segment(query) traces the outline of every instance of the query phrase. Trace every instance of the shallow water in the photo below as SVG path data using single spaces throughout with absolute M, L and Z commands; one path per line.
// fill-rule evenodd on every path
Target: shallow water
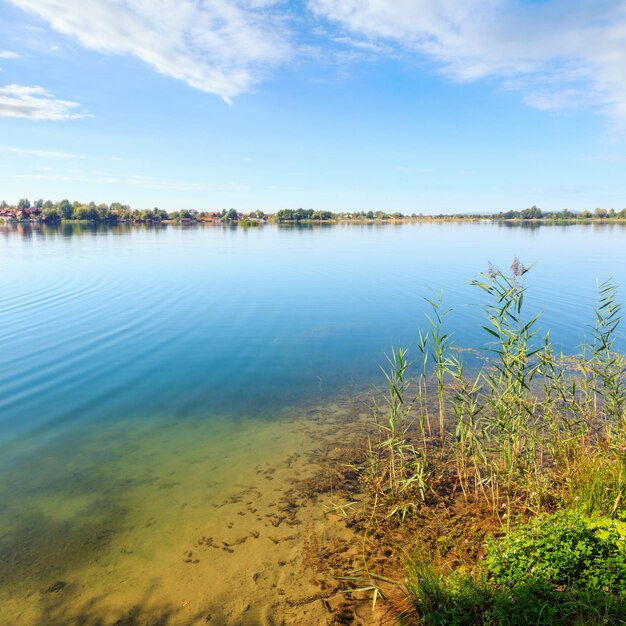
M 269 622 L 278 588 L 290 589 L 282 562 L 292 562 L 304 529 L 272 526 L 295 476 L 312 470 L 318 425 L 308 417 L 319 414 L 342 419 L 331 403 L 375 382 L 383 351 L 396 342 L 413 342 L 425 310 L 420 297 L 442 289 L 446 304 L 457 308 L 448 318 L 457 342 L 480 349 L 485 339 L 480 323 L 482 295 L 468 284 L 490 262 L 505 268 L 516 254 L 527 264 L 538 262 L 527 276 L 529 314 L 543 309 L 542 325 L 566 351 L 574 351 L 592 323 L 596 281 L 611 277 L 626 288 L 626 227 L 615 225 L 515 227 L 490 224 L 421 224 L 239 229 L 216 227 L 0 228 L 0 602 L 10 622 L 15 624 L 92 623 L 202 623 L 210 613 L 216 623 Z M 203 535 L 228 543 L 248 537 L 232 551 L 203 545 L 197 564 L 185 556 Z
M 35 475 L 26 467 L 16 467 L 11 484 L 3 483 L 0 525 L 2 529 L 1 602 L 10 624 L 106 624 L 132 618 L 128 623 L 205 623 L 207 614 L 214 616 L 216 623 L 239 623 L 247 615 L 254 624 L 269 605 L 269 590 L 280 578 L 279 558 L 287 559 L 294 542 L 278 545 L 272 542 L 293 534 L 293 529 L 272 527 L 277 515 L 276 500 L 286 493 L 294 449 L 300 457 L 307 449 L 307 439 L 293 421 L 238 423 L 193 419 L 181 427 L 165 420 L 147 425 L 111 426 L 77 435 L 71 449 L 59 442 L 36 459 L 38 470 Z M 213 537 L 211 546 L 197 546 L 201 537 Z M 236 544 L 226 551 L 224 542 Z

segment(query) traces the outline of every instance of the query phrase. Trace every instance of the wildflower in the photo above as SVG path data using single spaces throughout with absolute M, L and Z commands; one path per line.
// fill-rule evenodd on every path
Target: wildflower
M 510 599 L 510 604 L 514 605 L 516 602 L 515 598 L 514 596 L 510 596 L 509 601 Z
M 606 585 L 603 589 L 604 592 L 608 594 L 609 592 L 609 587 L 607 586 Z
M 508 587 L 511 588 L 512 588 L 514 583 L 512 582 L 514 581 L 510 580 L 507 583 Z

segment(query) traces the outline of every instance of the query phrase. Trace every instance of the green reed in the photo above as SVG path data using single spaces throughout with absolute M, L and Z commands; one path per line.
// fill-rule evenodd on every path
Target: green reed
M 525 288 L 518 279 L 528 271 L 515 259 L 510 277 L 492 268 L 484 276 L 485 280 L 475 280 L 472 284 L 483 290 L 491 300 L 486 309 L 487 323 L 483 328 L 492 339 L 488 349 L 491 355 L 493 365 L 483 371 L 483 379 L 488 390 L 486 399 L 490 409 L 486 414 L 488 421 L 486 429 L 496 447 L 495 451 L 503 460 L 507 478 L 511 479 L 517 471 L 526 469 L 526 462 L 533 446 L 534 440 L 529 430 L 529 423 L 534 416 L 530 385 L 537 372 L 536 362 L 531 358 L 540 351 L 534 347 L 533 340 L 536 333 L 534 327 L 539 315 L 525 321 L 522 313 Z
M 420 356 L 420 369 L 417 378 L 417 397 L 419 405 L 418 420 L 422 442 L 426 445 L 427 436 L 432 438 L 432 431 L 428 403 L 428 374 L 429 350 L 429 333 L 423 333 L 421 329 L 418 329 L 418 341 L 417 346 Z
M 451 402 L 455 417 L 455 456 L 456 469 L 460 486 L 466 501 L 472 488 L 470 485 L 472 476 L 474 496 L 478 496 L 478 489 L 486 499 L 490 499 L 486 489 L 490 482 L 489 478 L 483 475 L 488 460 L 485 445 L 486 422 L 483 413 L 485 407 L 481 393 L 483 385 L 480 375 L 470 379 L 465 376 L 463 362 L 459 356 L 451 357 L 449 370 L 455 383 Z
M 445 403 L 446 375 L 449 371 L 452 363 L 449 357 L 449 352 L 451 345 L 451 336 L 445 331 L 444 322 L 445 318 L 452 310 L 443 308 L 443 298 L 440 293 L 435 299 L 424 298 L 431 307 L 433 312 L 427 318 L 430 326 L 429 331 L 426 335 L 426 346 L 430 353 L 433 363 L 433 371 L 437 387 L 437 391 L 439 422 L 439 437 L 443 449 L 446 437 L 445 418 Z M 420 341 L 424 340 L 420 334 Z
M 431 307 L 428 332 L 419 334 L 417 363 L 409 363 L 407 350 L 400 348 L 392 350 L 384 374 L 389 388 L 375 408 L 377 439 L 369 444 L 367 472 L 362 475 L 378 495 L 378 502 L 387 502 L 390 514 L 416 512 L 430 494 L 442 498 L 432 486 L 435 473 L 452 468 L 455 483 L 444 488 L 449 495 L 458 489 L 466 500 L 485 504 L 509 526 L 511 513 L 526 515 L 560 505 L 606 514 L 615 516 L 626 498 L 625 442 L 626 408 L 626 358 L 614 348 L 622 316 L 615 285 L 609 281 L 599 285 L 592 340 L 584 345 L 579 356 L 556 354 L 549 333 L 539 341 L 537 334 L 538 315 L 527 317 L 524 308 L 525 286 L 522 281 L 528 270 L 515 258 L 508 275 L 492 267 L 472 284 L 488 297 L 483 328 L 488 337 L 486 365 L 473 375 L 468 377 L 460 349 L 454 348 L 444 320 L 450 311 L 443 308 L 441 296 L 427 301 Z M 429 416 L 433 403 L 438 414 L 439 434 L 433 439 Z M 435 388 L 434 398 L 429 398 L 428 389 Z
M 604 416 L 608 435 L 613 431 L 624 426 L 624 410 L 626 405 L 625 380 L 626 365 L 624 356 L 613 350 L 617 331 L 622 320 L 621 307 L 617 300 L 617 286 L 607 281 L 598 286 L 599 301 L 595 311 L 596 320 L 593 333 L 592 355 L 590 366 L 595 383 L 594 388 L 594 410 L 597 417 L 598 395 L 603 397 Z
M 386 393 L 382 397 L 382 402 L 374 401 L 374 413 L 376 429 L 376 441 L 368 440 L 368 461 L 366 469 L 369 484 L 374 491 L 388 502 L 403 501 L 398 510 L 404 515 L 415 506 L 409 501 L 401 499 L 401 495 L 415 487 L 423 499 L 426 486 L 424 478 L 425 470 L 423 455 L 413 441 L 411 434 L 416 423 L 411 413 L 419 397 L 410 394 L 414 381 L 408 374 L 410 366 L 407 349 L 392 349 L 391 354 L 387 356 L 387 368 L 381 368 L 388 385 Z M 424 435 L 424 425 L 421 421 L 422 438 Z

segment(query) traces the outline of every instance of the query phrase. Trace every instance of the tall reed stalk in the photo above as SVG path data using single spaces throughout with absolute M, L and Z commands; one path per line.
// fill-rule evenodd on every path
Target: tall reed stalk
M 525 289 L 520 279 L 528 270 L 516 258 L 512 265 L 510 277 L 491 267 L 481 280 L 475 280 L 471 283 L 482 290 L 489 296 L 490 302 L 486 308 L 487 324 L 482 327 L 492 337 L 488 350 L 491 355 L 491 366 L 483 370 L 483 380 L 488 391 L 486 400 L 490 410 L 486 413 L 487 419 L 486 430 L 494 446 L 495 456 L 502 461 L 504 470 L 508 491 L 517 475 L 528 470 L 534 451 L 534 440 L 528 426 L 534 417 L 533 411 L 534 403 L 529 398 L 532 381 L 538 371 L 537 362 L 531 358 L 539 352 L 532 342 L 536 334 L 535 326 L 540 314 L 526 321 L 522 313 Z
M 599 301 L 595 311 L 595 324 L 593 334 L 592 355 L 590 363 L 590 368 L 594 378 L 594 414 L 598 416 L 598 396 L 602 401 L 602 414 L 605 422 L 606 436 L 611 437 L 617 429 L 621 429 L 626 425 L 624 419 L 624 410 L 626 406 L 625 381 L 626 367 L 624 357 L 613 349 L 618 328 L 622 319 L 621 306 L 617 300 L 617 287 L 609 281 L 599 284 L 598 291 Z
M 425 496 L 426 485 L 424 477 L 425 471 L 424 457 L 411 440 L 411 433 L 415 420 L 410 414 L 418 398 L 409 394 L 414 381 L 408 374 L 410 364 L 407 350 L 402 348 L 394 349 L 387 356 L 387 368 L 381 368 L 387 382 L 387 390 L 382 399 L 382 403 L 375 402 L 374 408 L 377 437 L 376 443 L 369 442 L 368 457 L 368 472 L 371 484 L 377 494 L 388 502 L 395 503 L 399 502 L 398 507 L 391 510 L 390 515 L 401 510 L 403 518 L 408 511 L 416 507 L 415 503 L 401 500 L 403 494 L 415 487 L 423 500 Z
M 424 298 L 431 307 L 432 311 L 431 315 L 427 315 L 430 327 L 427 336 L 428 347 L 433 361 L 433 370 L 437 388 L 439 423 L 439 437 L 442 450 L 445 444 L 446 433 L 445 422 L 445 390 L 446 374 L 449 370 L 451 364 L 449 353 L 451 342 L 451 336 L 445 331 L 444 324 L 445 317 L 450 313 L 451 309 L 443 309 L 443 298 L 440 293 L 435 299 Z

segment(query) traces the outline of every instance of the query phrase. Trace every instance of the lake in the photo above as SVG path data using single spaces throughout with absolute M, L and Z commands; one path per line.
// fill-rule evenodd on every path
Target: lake
M 492 263 L 505 270 L 516 255 L 533 269 L 526 275 L 528 315 L 543 311 L 540 325 L 565 352 L 575 352 L 593 324 L 596 282 L 611 278 L 626 290 L 626 226 L 619 224 L 536 225 L 439 222 L 377 225 L 359 224 L 245 228 L 214 226 L 0 226 L 0 602 L 10 624 L 253 623 L 295 623 L 307 613 L 284 602 L 304 584 L 284 564 L 298 565 L 307 528 L 323 528 L 324 519 L 310 502 L 296 518 L 289 513 L 294 481 L 313 476 L 322 440 L 331 446 L 334 428 L 365 408 L 354 400 L 380 381 L 378 366 L 393 345 L 413 345 L 428 310 L 423 298 L 442 292 L 445 305 L 453 307 L 448 326 L 459 345 L 480 349 L 488 339 L 480 324 L 485 296 L 469 283 Z

